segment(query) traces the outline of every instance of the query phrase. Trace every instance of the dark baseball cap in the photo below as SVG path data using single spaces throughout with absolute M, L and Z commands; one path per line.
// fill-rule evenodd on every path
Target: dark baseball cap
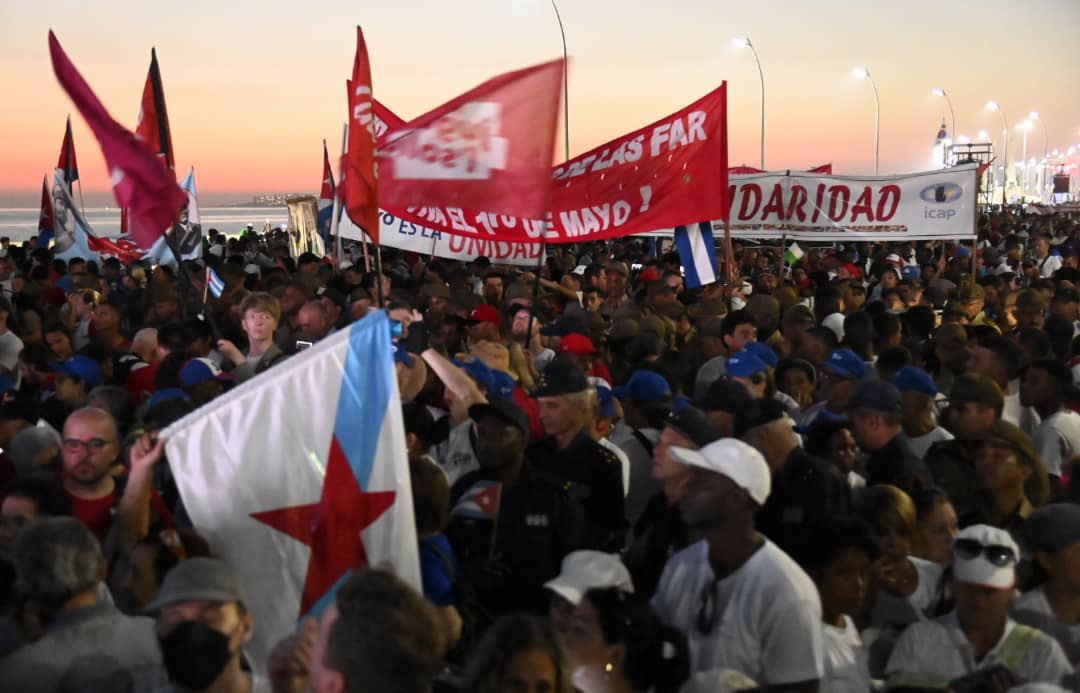
M 1028 551 L 1048 550 L 1053 553 L 1080 541 L 1080 505 L 1070 502 L 1049 504 L 1034 511 L 1019 527 L 1018 535 L 1021 542 Z
M 527 438 L 530 428 L 529 419 L 523 410 L 510 399 L 494 399 L 490 402 L 477 404 L 470 406 L 468 411 L 470 418 L 476 421 L 487 416 L 494 416 L 517 427 Z
M 538 375 L 536 388 L 532 392 L 534 397 L 546 397 L 577 393 L 586 390 L 590 387 L 587 379 L 582 369 L 573 364 L 558 360 L 554 360 Z
M 979 374 L 964 374 L 955 380 L 949 393 L 949 401 L 951 405 L 955 405 L 970 402 L 983 404 L 994 408 L 1000 411 L 1004 403 L 1003 395 L 1000 387 L 986 376 Z
M 1022 462 L 1032 467 L 1038 467 L 1039 459 L 1030 437 L 1015 425 L 1003 420 L 997 420 L 993 425 L 982 440 L 981 445 L 1001 445 L 1012 449 L 1022 458 Z
M 848 401 L 847 406 L 849 411 L 860 409 L 886 413 L 900 414 L 902 406 L 900 393 L 896 386 L 888 382 L 870 379 L 861 381 L 857 384 Z
M 705 411 L 721 411 L 734 414 L 750 401 L 750 396 L 743 383 L 724 378 L 722 378 L 713 382 L 706 391 L 704 396 L 695 402 L 696 406 Z
M 721 438 L 723 433 L 719 427 L 709 422 L 703 411 L 691 406 L 686 406 L 676 412 L 670 412 L 663 426 L 672 428 L 691 439 L 695 444 L 701 447 Z
M 558 336 L 562 337 L 572 334 L 579 334 L 586 335 L 590 334 L 589 326 L 584 315 L 575 311 L 574 313 L 565 313 L 552 323 L 541 327 L 540 334 L 544 336 Z
M 735 412 L 733 431 L 735 438 L 741 438 L 751 429 L 780 420 L 786 417 L 786 409 L 780 401 L 770 397 L 754 399 Z

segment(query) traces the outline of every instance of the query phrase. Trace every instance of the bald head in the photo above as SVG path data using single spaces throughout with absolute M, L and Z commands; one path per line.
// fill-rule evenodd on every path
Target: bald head
M 148 363 L 155 363 L 158 359 L 158 349 L 159 345 L 158 332 L 156 328 L 149 327 L 138 330 L 133 337 L 131 345 L 131 351 L 136 354 L 144 361 Z
M 111 414 L 105 410 L 95 407 L 83 407 L 72 412 L 65 421 L 63 436 L 65 438 L 72 437 L 68 434 L 76 430 L 92 430 L 105 435 L 96 436 L 103 439 L 114 440 L 118 439 L 118 430 L 115 420 Z
M 298 316 L 298 322 L 302 335 L 312 342 L 324 338 L 331 326 L 331 319 L 326 306 L 316 299 L 305 303 L 300 309 Z

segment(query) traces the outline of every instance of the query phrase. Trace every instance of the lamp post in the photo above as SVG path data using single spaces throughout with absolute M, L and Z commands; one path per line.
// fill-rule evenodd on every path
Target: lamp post
M 1047 187 L 1046 177 L 1048 162 L 1048 137 L 1045 123 L 1041 120 L 1039 111 L 1031 111 L 1028 116 L 1029 121 L 1037 122 L 1042 126 L 1044 137 L 1044 152 L 1041 164 L 1039 168 L 1039 188 L 1040 198 L 1044 197 Z
M 760 135 L 760 155 L 759 166 L 763 171 L 765 168 L 765 84 L 761 64 L 756 50 L 749 37 L 743 36 L 738 36 L 733 39 L 733 43 L 738 47 L 743 48 L 750 48 L 754 58 L 759 73 L 761 102 L 760 109 L 761 120 Z
M 1023 178 L 1020 185 L 1021 191 L 1021 195 L 1026 197 L 1028 187 L 1029 171 L 1030 166 L 1027 160 L 1027 134 L 1033 128 L 1032 124 L 1029 120 L 1025 120 L 1015 126 L 1023 132 L 1022 141 L 1022 155 L 1020 160 L 1024 162 L 1023 171 Z
M 564 62 L 563 87 L 564 85 L 564 146 L 565 160 L 569 160 L 570 156 L 569 139 L 569 119 L 568 96 L 568 57 L 566 40 L 564 28 L 558 8 L 555 0 L 550 0 L 559 26 L 562 41 Z
M 958 138 L 956 130 L 955 115 L 954 109 L 950 99 L 947 93 L 943 88 L 936 87 L 932 90 L 932 94 L 943 97 L 946 101 L 950 112 L 951 124 L 951 128 L 950 133 L 953 141 L 957 141 Z
M 875 175 L 879 175 L 879 156 L 880 134 L 880 103 L 879 94 L 874 80 L 868 68 L 864 67 L 856 67 L 853 71 L 853 75 L 858 78 L 869 80 L 872 86 L 875 98 Z
M 1008 180 L 1008 151 L 1009 139 L 1007 123 L 1005 115 L 1000 105 L 997 101 L 992 100 L 987 103 L 987 109 L 998 112 L 1002 122 L 1003 142 L 1003 164 L 1004 168 L 1003 179 L 1002 205 L 1004 208 L 1006 201 L 1006 192 Z

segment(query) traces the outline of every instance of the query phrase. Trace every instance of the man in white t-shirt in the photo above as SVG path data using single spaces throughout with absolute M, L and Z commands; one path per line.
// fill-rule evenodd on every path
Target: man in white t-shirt
M 1064 467 L 1075 455 L 1080 454 L 1080 414 L 1066 409 L 1064 403 L 1072 388 L 1071 370 L 1064 363 L 1051 359 L 1041 359 L 1029 364 L 1022 377 L 1020 387 L 1020 401 L 1023 406 L 1030 406 L 1039 414 L 1041 421 L 1032 434 L 1033 443 L 1051 477 L 1060 478 L 1065 471 Z
M 936 401 L 938 391 L 934 380 L 925 370 L 911 366 L 902 366 L 891 380 L 901 394 L 903 436 L 912 452 L 919 458 L 923 458 L 926 452 L 935 442 L 953 440 L 953 434 L 938 425 L 935 413 Z
M 900 636 L 886 667 L 889 687 L 903 686 L 941 688 L 959 679 L 974 675 L 986 677 L 987 691 L 992 680 L 1003 681 L 1006 688 L 1025 682 L 1058 684 L 1073 671 L 1059 644 L 1040 630 L 1015 623 L 1007 613 L 1015 588 L 1015 568 L 1020 551 L 1008 531 L 986 525 L 973 525 L 960 531 L 954 544 L 953 585 L 956 607 L 954 611 L 937 619 L 913 624 Z M 985 690 L 974 686 L 969 690 Z
M 705 538 L 674 555 L 666 565 L 652 604 L 664 621 L 688 634 L 694 673 L 736 670 L 751 677 L 767 690 L 816 691 L 824 670 L 821 606 L 816 587 L 803 570 L 779 548 L 754 530 L 754 516 L 770 495 L 771 473 L 761 453 L 739 440 L 725 438 L 706 446 L 698 451 L 673 446 L 668 453 L 676 460 L 691 467 L 678 500 L 685 526 L 702 533 Z

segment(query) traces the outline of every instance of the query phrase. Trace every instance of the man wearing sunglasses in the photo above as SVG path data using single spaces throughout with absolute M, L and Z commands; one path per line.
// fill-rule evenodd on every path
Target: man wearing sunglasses
M 989 690 L 1002 690 L 1026 682 L 1060 683 L 1073 671 L 1059 644 L 1040 630 L 1017 624 L 1008 615 L 1008 608 L 1014 592 L 1019 549 L 1007 531 L 986 525 L 974 525 L 960 531 L 954 544 L 953 587 L 956 605 L 954 611 L 937 619 L 913 624 L 900 637 L 886 667 L 889 687 L 914 686 L 931 687 L 948 685 L 959 690 L 958 679 L 967 684 L 981 683 Z
M 726 437 L 697 450 L 671 446 L 669 455 L 690 470 L 678 495 L 684 525 L 706 537 L 676 554 L 668 561 L 651 604 L 664 621 L 688 634 L 696 690 L 718 690 L 720 686 L 708 687 L 720 670 L 736 670 L 756 680 L 763 691 L 816 691 L 824 670 L 823 638 L 820 599 L 814 583 L 788 555 L 754 529 L 755 515 L 771 494 L 771 472 L 762 454 L 746 443 Z

